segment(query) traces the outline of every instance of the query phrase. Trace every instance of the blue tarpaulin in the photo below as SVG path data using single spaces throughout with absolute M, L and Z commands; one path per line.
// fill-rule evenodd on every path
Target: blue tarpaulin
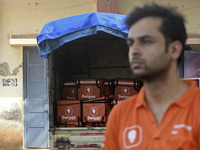
M 89 13 L 72 16 L 52 21 L 46 24 L 43 28 L 40 33 L 37 37 L 37 43 L 40 55 L 42 58 L 46 58 L 51 52 L 66 43 L 82 37 L 97 34 L 97 31 L 102 31 L 116 36 L 121 38 L 126 39 L 128 32 L 128 30 L 124 23 L 126 16 L 124 15 L 109 13 L 91 12 L 93 13 Z

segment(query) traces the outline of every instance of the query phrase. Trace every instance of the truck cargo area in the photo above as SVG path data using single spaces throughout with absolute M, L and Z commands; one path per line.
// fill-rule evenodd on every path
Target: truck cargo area
M 81 38 L 65 44 L 58 49 L 54 51 L 49 55 L 48 62 L 48 83 L 49 99 L 50 141 L 51 148 L 56 149 L 78 149 L 82 148 L 91 149 L 100 149 L 101 144 L 103 140 L 103 134 L 105 131 L 105 127 L 71 127 L 59 126 L 58 122 L 57 113 L 57 101 L 64 99 L 62 93 L 63 87 L 62 83 L 66 81 L 74 81 L 78 79 L 110 79 L 125 78 L 129 79 L 133 78 L 132 74 L 129 67 L 128 56 L 128 48 L 125 40 L 104 32 L 98 32 L 97 34 Z

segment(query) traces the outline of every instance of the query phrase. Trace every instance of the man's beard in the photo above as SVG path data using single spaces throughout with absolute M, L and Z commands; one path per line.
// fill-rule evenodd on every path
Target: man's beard
M 144 78 L 148 76 L 149 75 L 148 71 L 149 73 L 149 69 L 146 67 L 146 61 L 136 56 L 136 57 L 133 58 L 131 64 L 130 62 L 130 68 L 134 77 L 137 78 Z M 133 69 L 131 66 L 132 66 L 132 62 L 135 61 L 136 61 L 140 63 L 144 66 L 145 66 L 143 69 L 144 71 L 139 73 L 135 73 L 135 71 L 133 71 L 138 69 Z
M 169 64 L 166 59 L 162 61 L 166 61 L 165 62 L 161 64 L 161 65 L 160 67 L 158 63 L 157 65 L 158 62 L 159 64 L 162 59 L 162 53 L 160 57 L 161 59 L 161 60 L 156 61 L 149 65 L 154 66 L 158 66 L 158 68 L 157 70 L 157 67 L 155 67 L 149 68 L 146 63 L 146 61 L 138 57 L 134 57 L 131 62 L 130 65 L 131 66 L 133 61 L 137 61 L 142 64 L 142 68 L 138 68 L 138 69 L 142 69 L 141 70 L 140 72 L 135 71 L 137 70 L 137 68 L 133 69 L 131 68 L 133 67 L 130 67 L 132 71 L 134 78 L 138 78 L 144 80 L 150 80 L 159 76 L 163 76 L 164 77 L 169 68 Z

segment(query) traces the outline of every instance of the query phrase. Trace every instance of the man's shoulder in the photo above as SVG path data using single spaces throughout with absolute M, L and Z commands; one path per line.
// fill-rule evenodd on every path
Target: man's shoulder
M 196 88 L 193 96 L 192 94 L 191 97 L 194 101 L 196 103 L 200 104 L 200 99 L 199 101 L 200 95 L 200 89 L 198 88 L 199 89 Z

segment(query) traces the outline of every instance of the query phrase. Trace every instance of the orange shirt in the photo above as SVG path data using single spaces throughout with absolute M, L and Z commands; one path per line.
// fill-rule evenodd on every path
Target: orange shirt
M 167 150 L 200 150 L 200 91 L 195 82 L 191 81 L 184 81 L 190 84 L 190 88 L 178 99 L 169 106 L 164 115 L 159 125 L 157 125 L 156 121 L 152 113 L 145 102 L 144 98 L 145 92 L 145 88 L 143 87 L 138 94 L 116 105 L 112 110 L 110 114 L 108 119 L 104 141 L 102 145 L 102 150 Z

